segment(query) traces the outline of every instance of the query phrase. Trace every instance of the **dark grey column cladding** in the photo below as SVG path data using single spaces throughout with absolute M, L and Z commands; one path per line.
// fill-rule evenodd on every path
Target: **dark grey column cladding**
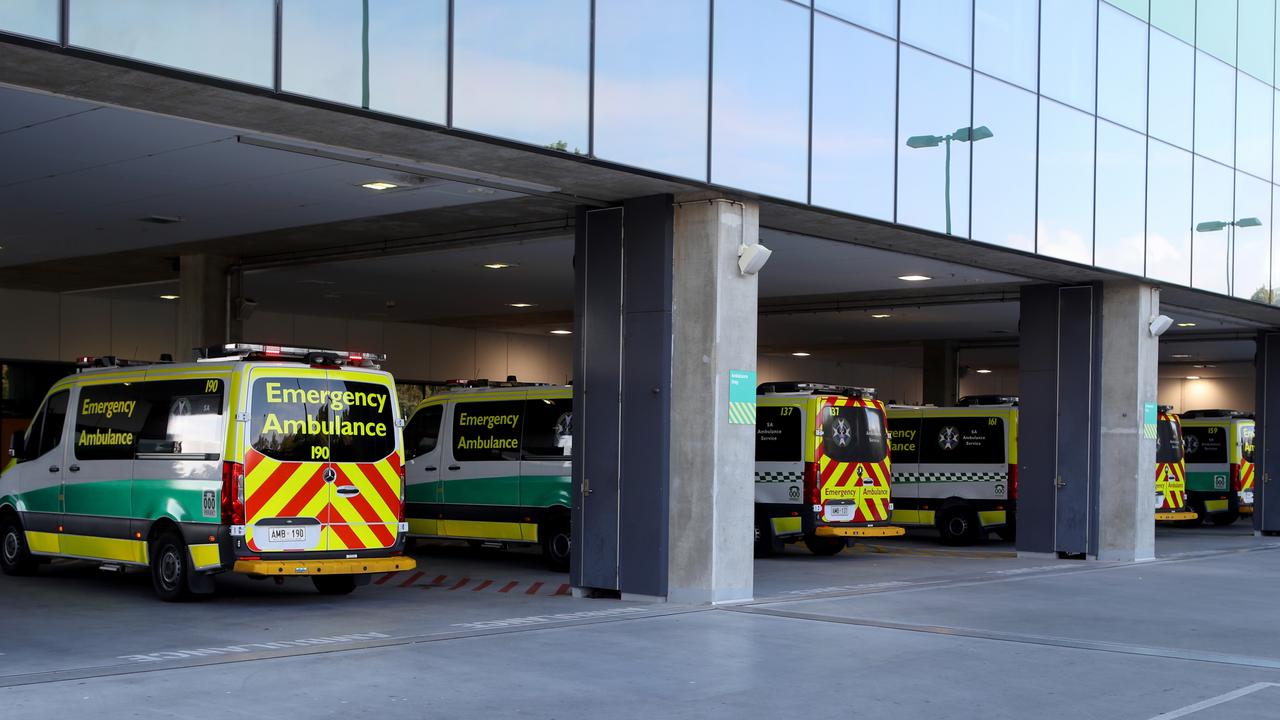
M 1021 292 L 1020 333 L 1019 490 L 1017 504 L 1017 549 L 1022 552 L 1053 552 L 1069 554 L 1097 554 L 1097 543 L 1100 419 L 1100 354 L 1098 346 L 1102 288 L 1094 286 L 1063 287 L 1047 285 L 1024 287 Z
M 1280 486 L 1271 481 L 1272 470 L 1280 476 L 1280 332 L 1263 331 L 1258 336 L 1255 363 L 1256 381 L 1255 480 L 1254 484 L 1255 500 L 1253 523 L 1254 529 L 1268 535 L 1280 533 Z
M 570 581 L 577 587 L 665 597 L 667 590 L 670 415 L 672 320 L 673 198 L 666 195 L 628 200 L 621 207 L 577 210 L 575 252 L 575 313 L 573 489 L 574 555 Z

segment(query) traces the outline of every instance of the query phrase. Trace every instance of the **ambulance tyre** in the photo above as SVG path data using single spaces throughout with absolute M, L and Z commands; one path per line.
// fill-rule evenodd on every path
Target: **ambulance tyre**
M 758 513 L 755 518 L 754 535 L 754 556 L 758 558 L 771 557 L 784 551 L 784 543 L 776 538 L 772 530 L 772 524 L 769 518 Z
M 976 544 L 982 538 L 982 529 L 976 512 L 966 504 L 959 503 L 950 506 L 946 506 L 938 513 L 937 522 L 937 527 L 943 543 L 950 546 L 964 546 Z
M 840 553 L 847 545 L 847 539 L 840 537 L 825 537 L 805 536 L 804 543 L 811 553 L 817 556 L 833 556 Z
M 1007 525 L 995 529 L 994 532 L 1002 541 L 1012 542 L 1016 541 L 1016 528 L 1012 526 Z
M 357 583 L 355 575 L 312 575 L 312 582 L 318 592 L 323 595 L 335 596 L 348 595 L 356 589 Z
M 0 569 L 5 575 L 16 576 L 25 576 L 35 574 L 37 566 L 37 561 L 29 551 L 24 533 L 18 520 L 11 512 L 0 516 Z
M 192 571 L 187 560 L 189 556 L 186 545 L 181 536 L 175 529 L 162 531 L 153 542 L 150 549 L 150 568 L 153 588 L 157 596 L 165 602 L 179 602 L 187 600 L 191 597 L 188 574 Z
M 568 572 L 570 568 L 572 546 L 571 525 L 568 513 L 557 513 L 549 516 L 539 525 L 538 532 L 542 548 L 542 553 L 545 564 L 552 570 L 558 572 Z
M 1209 516 L 1210 523 L 1214 526 L 1225 526 L 1235 524 L 1239 518 L 1239 514 L 1238 510 L 1229 510 L 1224 512 L 1214 513 Z

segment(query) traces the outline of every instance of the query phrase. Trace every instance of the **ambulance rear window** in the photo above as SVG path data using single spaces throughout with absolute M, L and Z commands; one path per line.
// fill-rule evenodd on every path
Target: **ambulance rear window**
M 803 417 L 800 409 L 793 406 L 758 406 L 757 410 L 755 458 L 757 462 L 797 462 L 803 460 Z
M 876 408 L 848 406 L 825 406 L 822 411 L 821 419 L 823 434 L 823 451 L 826 456 L 838 462 L 877 462 L 884 459 L 888 453 L 887 429 L 884 415 Z
M 1185 461 L 1189 464 L 1205 463 L 1212 464 L 1224 464 L 1228 462 L 1227 436 L 1226 428 L 1221 426 L 1191 427 L 1184 425 L 1183 429 L 1185 456 Z
M 1175 463 L 1181 461 L 1183 454 L 1182 442 L 1173 420 L 1162 420 L 1157 425 L 1157 443 L 1156 462 L 1161 463 Z
M 254 381 L 250 417 L 250 436 L 254 449 L 277 460 L 292 462 L 330 461 L 339 462 L 371 462 L 383 459 L 394 452 L 396 447 L 395 402 L 386 386 L 374 383 L 336 380 L 319 377 L 301 378 L 260 378 Z
M 1255 432 L 1255 425 L 1240 425 L 1240 437 L 1242 457 L 1245 462 L 1254 462 Z
M 1003 418 L 992 416 L 970 417 L 927 417 L 922 420 L 920 438 L 920 463 L 925 464 L 982 464 L 993 465 L 1006 464 L 1005 427 Z

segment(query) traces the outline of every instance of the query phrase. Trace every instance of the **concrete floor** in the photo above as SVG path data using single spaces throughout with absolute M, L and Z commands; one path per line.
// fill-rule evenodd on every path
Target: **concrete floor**
M 544 570 L 535 554 L 432 545 L 418 550 L 421 572 L 391 575 L 347 598 L 323 598 L 292 578 L 282 586 L 233 577 L 214 599 L 186 606 L 155 602 L 144 574 L 107 575 L 80 563 L 57 563 L 34 578 L 0 578 L 0 718 L 256 717 L 511 718 L 635 717 L 1110 718 L 1280 718 L 1280 621 L 1271 599 L 1280 596 L 1280 540 L 1253 537 L 1243 524 L 1226 529 L 1160 530 L 1159 561 L 1132 566 L 1012 557 L 1010 545 L 995 542 L 962 551 L 944 548 L 925 535 L 865 545 L 832 558 L 815 558 L 796 548 L 780 557 L 757 561 L 756 602 L 718 609 L 577 599 L 561 594 L 566 577 Z

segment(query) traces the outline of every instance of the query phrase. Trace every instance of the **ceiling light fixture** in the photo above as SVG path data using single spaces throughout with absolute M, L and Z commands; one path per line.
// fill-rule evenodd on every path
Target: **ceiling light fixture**
M 521 309 L 534 307 L 536 305 L 531 303 L 526 303 L 518 302 L 516 303 L 509 303 L 508 305 L 509 307 Z
M 571 335 L 572 331 L 570 330 L 559 329 L 550 331 L 551 334 L 556 335 Z
M 1172 354 L 1170 358 L 1177 359 L 1187 359 L 1191 356 L 1188 354 L 1180 353 L 1178 354 Z
M 160 299 L 171 301 L 180 299 L 180 296 L 176 294 L 164 294 L 160 295 Z
M 877 319 L 881 319 L 890 318 L 892 315 L 885 313 L 881 313 L 877 314 L 872 314 L 870 318 Z
M 932 280 L 933 278 L 929 276 L 914 274 L 909 275 L 898 276 L 898 279 L 909 282 L 916 282 Z
M 384 181 L 374 181 L 361 184 L 361 187 L 372 190 L 381 191 L 399 187 L 397 184 Z
M 1177 322 L 1177 327 L 1185 328 L 1190 327 L 1195 327 L 1197 324 L 1194 322 Z
M 1200 380 L 1201 378 L 1200 376 L 1194 375 L 1190 375 L 1185 377 L 1186 380 Z
M 809 357 L 811 354 L 807 352 L 800 351 L 791 353 L 792 356 L 797 357 Z
M 483 267 L 493 270 L 499 270 L 517 267 L 517 265 L 512 263 L 494 262 L 496 263 L 488 263 L 483 265 Z
M 975 371 L 979 374 L 991 374 L 993 371 L 989 369 L 978 369 Z

